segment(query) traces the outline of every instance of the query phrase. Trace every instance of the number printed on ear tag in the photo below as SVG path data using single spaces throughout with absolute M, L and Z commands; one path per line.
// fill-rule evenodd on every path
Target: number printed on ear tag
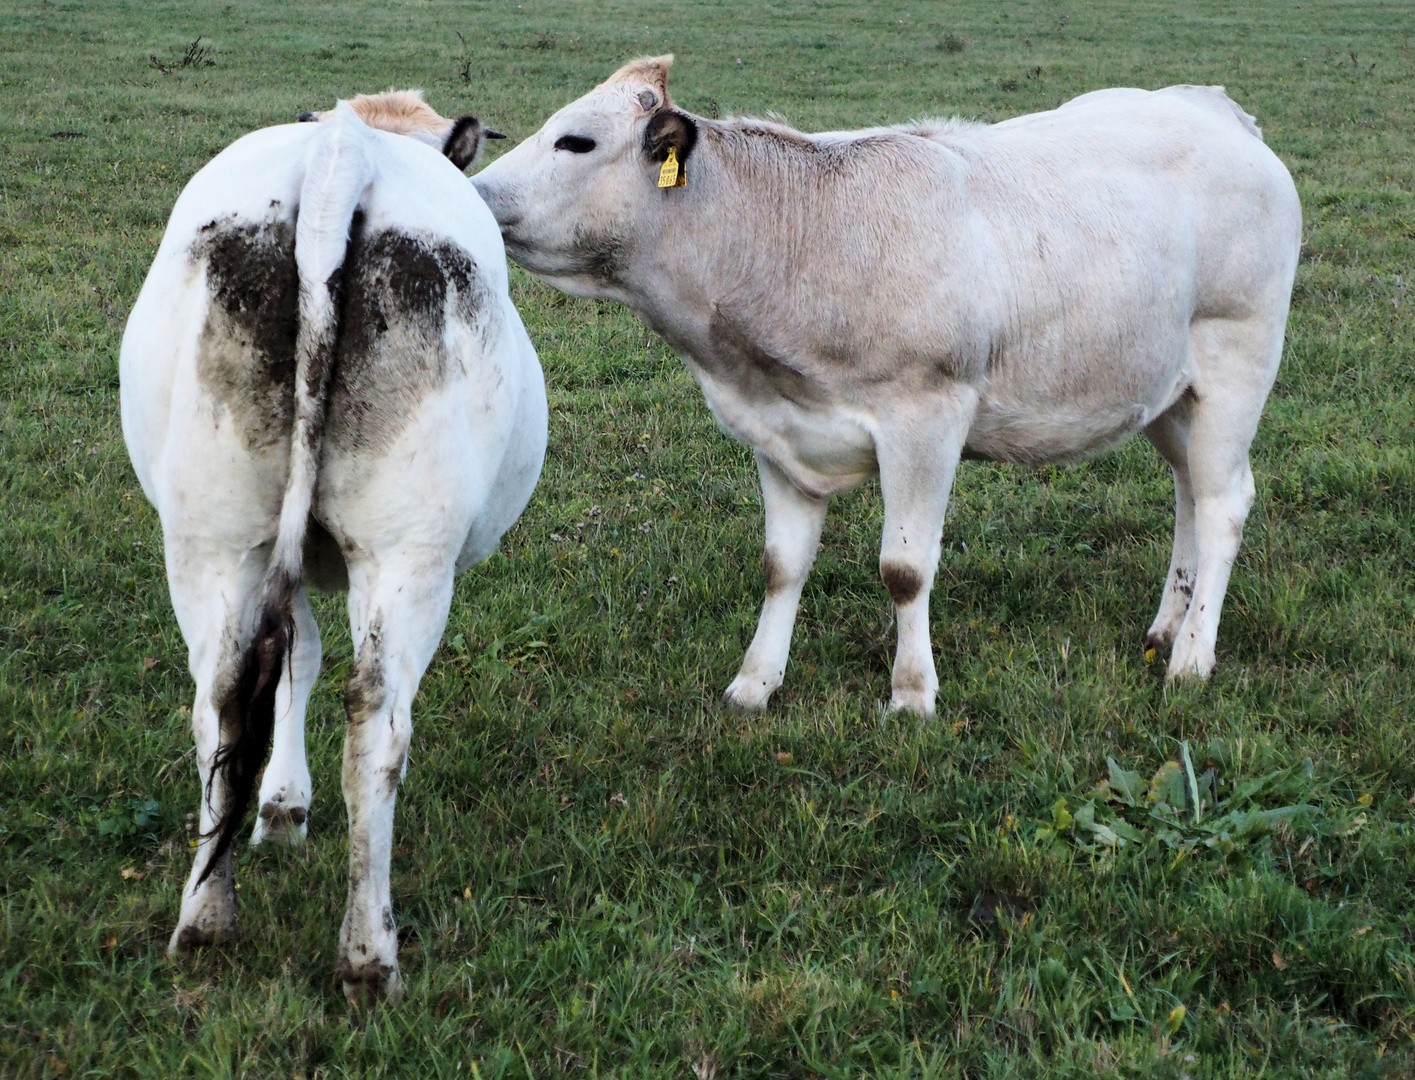
M 661 167 L 658 179 L 657 186 L 663 188 L 682 186 L 678 183 L 680 168 L 676 155 L 675 147 L 670 147 L 666 158 Z

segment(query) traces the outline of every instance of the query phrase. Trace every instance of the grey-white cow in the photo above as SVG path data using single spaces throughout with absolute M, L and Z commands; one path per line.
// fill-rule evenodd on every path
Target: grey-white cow
M 161 518 L 170 591 L 196 685 L 192 724 L 203 788 L 198 847 L 169 951 L 177 953 L 230 936 L 237 917 L 231 846 L 271 743 L 253 842 L 303 839 L 312 792 L 303 736 L 306 704 L 320 667 L 320 639 L 306 585 L 346 586 L 355 659 L 347 687 L 343 785 L 349 820 L 349 888 L 337 966 L 347 996 L 397 994 L 401 987 L 389 880 L 394 801 L 411 742 L 411 702 L 444 628 L 456 570 L 486 557 L 525 507 L 539 475 L 547 440 L 547 402 L 538 360 L 509 296 L 504 251 L 495 223 L 459 169 L 472 159 L 484 133 L 473 117 L 445 121 L 414 95 L 399 92 L 342 103 L 319 123 L 283 125 L 246 135 L 207 164 L 183 190 L 127 325 L 120 360 L 123 429 L 135 472 Z
M 766 598 L 757 632 L 726 698 L 743 709 L 760 709 L 782 681 L 800 592 L 817 547 L 828 498 L 878 472 L 886 511 L 879 570 L 898 609 L 898 640 L 892 706 L 930 714 L 937 687 L 927 610 L 950 487 L 960 455 L 1031 464 L 1079 458 L 1143 430 L 1174 470 L 1177 516 L 1172 561 L 1149 644 L 1172 646 L 1167 677 L 1210 675 L 1222 602 L 1254 488 L 1247 452 L 1279 363 L 1300 241 L 1300 206 L 1291 178 L 1253 123 L 1218 87 L 1092 92 L 1051 111 L 990 125 L 950 121 L 811 135 L 757 120 L 709 121 L 674 108 L 666 88 L 672 56 L 632 61 L 472 179 L 500 224 L 509 256 L 564 291 L 626 303 L 683 357 L 722 426 L 756 450 L 766 512 Z

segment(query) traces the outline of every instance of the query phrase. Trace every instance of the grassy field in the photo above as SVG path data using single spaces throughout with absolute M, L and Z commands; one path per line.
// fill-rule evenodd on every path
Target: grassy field
M 403 0 L 290 3 L 14 1 L 0 9 L 0 1051 L 3 1077 L 843 1076 L 1016 1077 L 1407 1077 L 1415 1073 L 1415 591 L 1415 296 L 1415 28 L 1409 3 L 1147 2 L 481 3 Z M 1307 221 L 1285 363 L 1254 449 L 1259 496 L 1231 584 L 1213 683 L 1168 693 L 1138 643 L 1156 608 L 1172 527 L 1169 473 L 1143 441 L 1067 470 L 963 464 L 950 516 L 932 620 L 942 684 L 934 722 L 885 715 L 893 634 L 875 564 L 882 509 L 875 486 L 836 502 L 805 598 L 786 684 L 767 716 L 743 720 L 715 704 L 749 641 L 761 593 L 761 508 L 749 454 L 718 432 L 680 363 L 621 308 L 570 300 L 516 272 L 512 283 L 551 386 L 551 447 L 538 495 L 497 556 L 460 580 L 446 636 L 414 706 L 415 747 L 399 803 L 393 873 L 407 1000 L 366 1014 L 346 1006 L 332 977 L 347 850 L 338 766 L 350 649 L 339 599 L 320 599 L 327 660 L 311 711 L 312 831 L 303 851 L 238 851 L 242 941 L 181 968 L 166 963 L 197 801 L 184 648 L 166 597 L 159 530 L 128 466 L 117 419 L 117 353 L 123 323 L 182 183 L 237 135 L 358 91 L 420 84 L 443 113 L 470 109 L 517 139 L 632 55 L 673 50 L 679 102 L 706 115 L 776 110 L 804 128 L 855 126 L 941 113 L 1000 120 L 1101 86 L 1225 83 L 1295 174 Z M 1180 809 L 1171 762 L 1185 748 L 1225 801 L 1199 826 Z

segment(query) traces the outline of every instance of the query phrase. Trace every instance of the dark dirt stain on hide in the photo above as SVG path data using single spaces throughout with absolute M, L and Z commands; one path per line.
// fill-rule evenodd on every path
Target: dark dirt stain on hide
M 765 589 L 768 594 L 775 594 L 786 586 L 786 574 L 773 554 L 769 549 L 764 551 L 762 566 L 765 583 Z
M 923 578 L 916 569 L 902 564 L 892 563 L 884 563 L 880 568 L 881 577 L 895 604 L 901 606 L 908 604 L 918 596 L 923 587 Z
M 784 398 L 798 405 L 812 405 L 825 401 L 824 388 L 815 380 L 790 365 L 786 360 L 773 355 L 750 337 L 740 325 L 717 308 L 709 323 L 710 354 L 694 357 L 710 375 L 723 379 L 737 386 L 744 395 L 755 401 L 764 401 L 772 397 Z
M 345 701 L 347 720 L 350 725 L 359 725 L 382 708 L 386 691 L 383 667 L 384 663 L 381 620 L 375 618 L 368 630 L 357 657 L 354 669 L 347 682 L 345 692 Z
M 579 272 L 587 275 L 604 284 L 613 283 L 617 278 L 620 266 L 624 260 L 627 245 L 622 239 L 611 235 L 596 235 L 582 228 L 576 228 L 572 242 L 572 249 L 579 264 Z
M 197 362 L 198 380 L 235 422 L 249 451 L 261 449 L 288 437 L 293 425 L 295 358 L 299 286 L 294 254 L 295 226 L 293 221 L 240 222 L 232 218 L 214 220 L 202 227 L 191 251 L 194 261 L 205 264 L 211 302 L 199 341 Z
M 343 299 L 325 429 L 326 448 L 362 453 L 388 449 L 427 394 L 443 385 L 455 360 L 447 354 L 443 339 L 449 316 L 460 320 L 477 333 L 491 310 L 489 293 L 474 261 L 462 248 L 446 240 L 425 238 L 389 229 L 367 236 L 357 229 L 351 237 L 341 281 Z

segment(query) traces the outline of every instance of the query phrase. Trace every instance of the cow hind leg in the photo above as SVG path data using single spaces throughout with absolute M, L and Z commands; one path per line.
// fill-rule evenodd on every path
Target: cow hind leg
M 1231 569 L 1238 552 L 1247 514 L 1256 493 L 1248 453 L 1281 352 L 1282 325 L 1253 320 L 1208 320 L 1195 324 L 1191 336 L 1201 375 L 1190 411 L 1187 463 L 1194 505 L 1194 534 L 1197 563 L 1192 595 L 1174 638 L 1166 679 L 1188 677 L 1208 678 L 1214 667 L 1218 627 Z
M 977 401 L 976 391 L 962 384 L 941 395 L 927 399 L 892 417 L 891 427 L 875 439 L 884 507 L 884 522 L 880 558 L 880 575 L 897 609 L 898 642 L 892 678 L 891 709 L 910 711 L 925 717 L 933 714 L 938 684 L 930 637 L 929 597 L 941 552 L 941 534 L 951 487 Z
M 1196 579 L 1198 553 L 1195 526 L 1195 505 L 1188 460 L 1192 398 L 1186 394 L 1146 428 L 1146 435 L 1171 467 L 1175 492 L 1175 529 L 1170 563 L 1158 612 L 1145 637 L 1145 649 L 1166 649 L 1173 643 L 1188 610 Z
M 198 820 L 198 842 L 193 865 L 183 891 L 178 922 L 169 942 L 168 952 L 172 957 L 234 938 L 236 926 L 236 903 L 232 854 L 229 848 L 211 866 L 216 846 L 215 828 L 232 796 L 223 772 L 214 765 L 223 737 L 229 740 L 234 734 L 222 731 L 220 716 L 224 696 L 233 688 L 241 660 L 238 644 L 243 621 L 259 587 L 259 567 L 233 553 L 214 556 L 208 551 L 195 556 L 177 547 L 167 552 L 172 599 L 188 649 L 189 665 L 196 687 L 191 720 L 201 792 Z
M 294 595 L 292 609 L 295 629 L 288 662 L 282 674 L 275 702 L 275 723 L 271 756 L 263 776 L 259 794 L 259 811 L 251 840 L 252 845 L 270 842 L 301 843 L 307 834 L 312 785 L 306 754 L 305 723 L 308 700 L 320 668 L 321 648 L 318 626 L 313 616 L 306 591 L 302 587 Z
M 763 560 L 766 596 L 756 631 L 737 676 L 725 691 L 724 701 L 743 712 L 759 712 L 783 681 L 800 595 L 816 554 L 829 500 L 803 493 L 772 461 L 758 453 L 757 459 L 763 494 L 766 533 Z
M 369 578 L 361 568 L 351 566 L 349 607 L 357 658 L 346 689 L 347 728 L 343 762 L 343 787 L 349 820 L 349 880 L 347 908 L 340 935 L 338 974 L 346 997 L 357 1002 L 402 996 L 390 886 L 390 868 L 396 791 L 405 770 L 412 732 L 411 705 L 421 677 L 437 646 L 450 604 L 453 568 L 450 556 L 444 566 L 406 567 L 394 559 L 383 559 Z

